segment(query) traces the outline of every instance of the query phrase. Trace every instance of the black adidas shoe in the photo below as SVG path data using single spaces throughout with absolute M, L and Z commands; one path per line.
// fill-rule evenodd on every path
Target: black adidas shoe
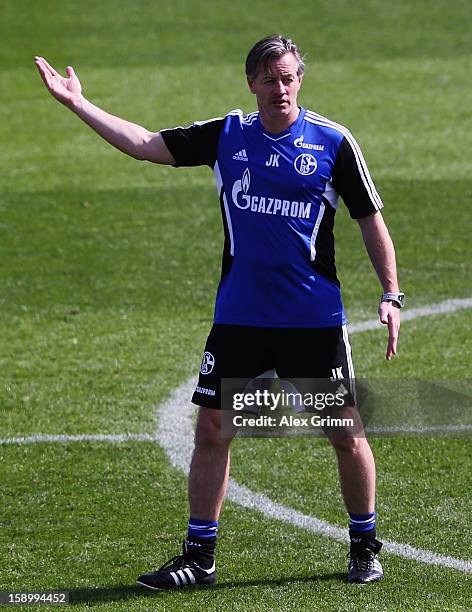
M 374 538 L 357 543 L 351 542 L 351 547 L 349 555 L 349 563 L 347 581 L 351 583 L 367 583 L 374 582 L 383 578 L 383 570 L 380 562 L 378 558 L 378 554 L 382 547 L 382 543 Z
M 162 567 L 155 571 L 144 574 L 137 578 L 137 583 L 151 590 L 164 590 L 201 585 L 211 586 L 215 584 L 216 580 L 216 576 L 215 561 L 209 569 L 205 569 L 200 566 L 189 556 L 185 542 L 184 541 L 182 554 L 174 557 L 165 563 Z

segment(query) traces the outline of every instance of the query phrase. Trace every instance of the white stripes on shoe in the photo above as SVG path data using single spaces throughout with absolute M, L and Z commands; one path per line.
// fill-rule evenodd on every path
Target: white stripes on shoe
M 176 586 L 185 586 L 190 583 L 191 585 L 196 583 L 195 577 L 192 572 L 189 568 L 184 568 L 183 570 L 181 569 L 176 572 L 169 572 L 175 582 Z
M 191 568 L 187 567 L 175 571 L 171 571 L 170 573 L 177 587 L 183 586 L 192 585 L 196 584 L 196 579 L 194 574 Z M 209 569 L 202 568 L 198 566 L 199 569 L 209 575 L 215 572 L 216 566 L 214 561 L 212 565 Z
M 191 583 L 191 584 L 195 584 L 196 581 L 194 576 L 192 572 L 189 568 L 184 568 L 183 572 L 185 572 L 190 579 Z

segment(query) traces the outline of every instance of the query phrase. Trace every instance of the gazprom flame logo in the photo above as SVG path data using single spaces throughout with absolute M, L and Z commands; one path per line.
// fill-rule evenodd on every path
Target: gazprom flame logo
M 232 192 L 232 198 L 235 205 L 239 208 L 243 210 L 247 209 L 250 205 L 251 199 L 249 195 L 247 195 L 250 185 L 250 172 L 247 167 L 243 174 L 242 179 L 234 182 Z M 242 197 L 243 203 L 238 203 L 238 196 L 242 191 L 244 195 Z
M 242 181 L 242 188 L 244 193 L 247 194 L 250 184 L 250 172 L 248 168 L 247 167 L 243 174 Z

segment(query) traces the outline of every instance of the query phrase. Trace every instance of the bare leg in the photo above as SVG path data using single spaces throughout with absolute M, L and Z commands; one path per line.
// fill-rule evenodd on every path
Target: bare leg
M 356 437 L 352 436 L 347 432 L 334 431 L 327 434 L 335 450 L 337 456 L 342 495 L 348 512 L 359 514 L 372 513 L 375 509 L 375 490 L 376 472 L 374 458 L 368 442 L 361 430 L 362 425 L 356 427 Z M 355 409 L 347 408 L 348 416 L 354 416 Z
M 226 492 L 229 474 L 230 460 L 230 448 L 231 439 L 222 438 L 220 434 L 221 422 L 221 414 L 219 410 L 201 407 L 199 412 L 195 436 L 195 447 L 192 458 L 189 475 L 188 488 L 190 511 L 191 517 L 209 520 L 218 520 L 222 505 Z
M 372 513 L 375 509 L 375 480 L 376 476 L 374 459 L 369 444 L 365 438 L 351 438 L 346 440 L 344 445 L 334 445 L 337 456 L 343 498 L 348 512 L 359 514 Z

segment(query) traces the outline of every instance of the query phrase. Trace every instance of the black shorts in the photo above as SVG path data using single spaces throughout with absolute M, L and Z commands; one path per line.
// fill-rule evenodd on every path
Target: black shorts
M 221 379 L 253 379 L 274 371 L 280 379 L 328 379 L 333 380 L 354 379 L 354 372 L 351 349 L 346 326 L 323 328 L 268 328 L 215 324 L 208 336 L 201 365 L 198 383 L 191 401 L 200 406 L 219 409 L 221 405 Z

